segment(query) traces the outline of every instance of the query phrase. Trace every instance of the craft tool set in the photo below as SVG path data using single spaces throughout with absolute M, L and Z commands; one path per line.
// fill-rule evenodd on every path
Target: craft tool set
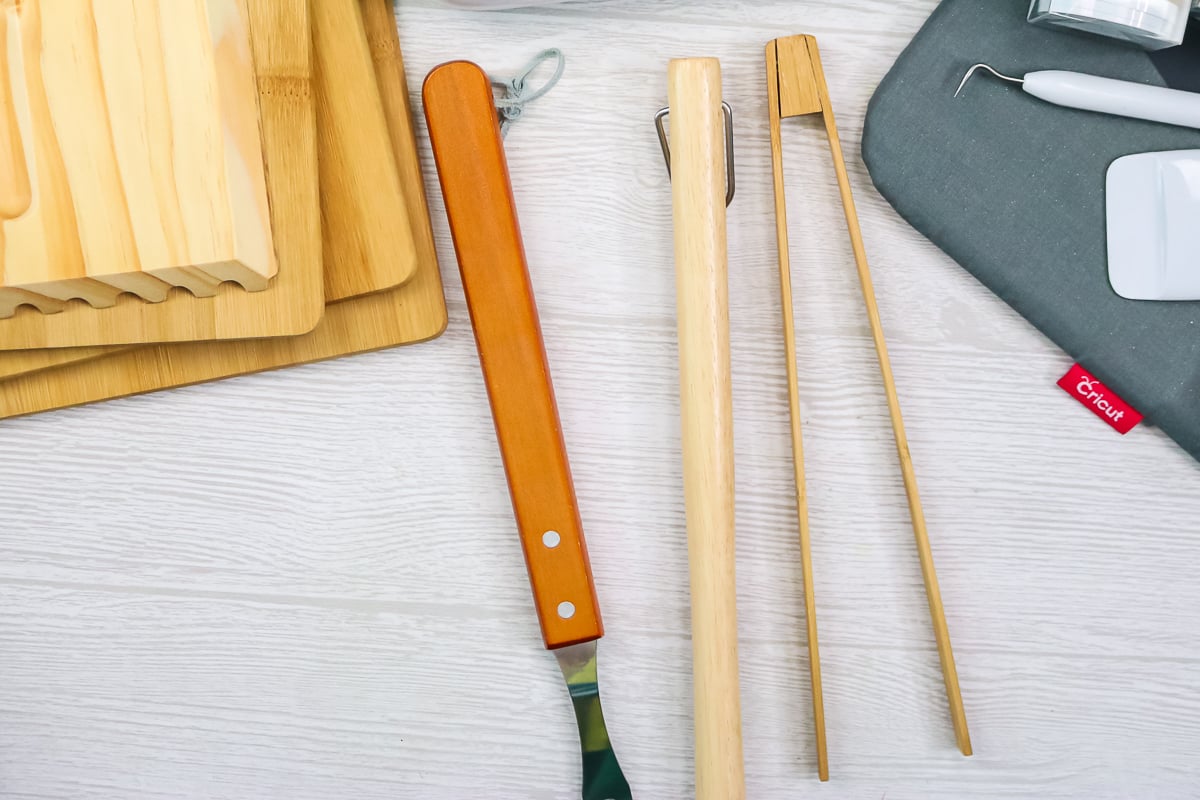
M 448 320 L 392 0 L 0 0 L 0 419 L 432 339 Z M 1158 331 L 1144 348 L 1121 344 L 1145 363 L 1113 367 L 1106 381 L 1142 394 L 1174 437 L 1200 458 L 1200 416 L 1176 383 L 1138 384 L 1182 359 L 1170 349 L 1195 340 L 1194 321 L 1177 303 L 1200 299 L 1200 139 L 1200 95 L 1184 89 L 1141 50 L 1122 51 L 1111 76 L 1097 74 L 1107 52 L 1092 39 L 1059 44 L 1058 33 L 1025 25 L 1026 18 L 1118 36 L 1153 49 L 1181 42 L 1191 4 L 1185 0 L 1110 2 L 1085 14 L 1076 3 L 1042 0 L 986 4 L 945 0 L 872 100 L 863 137 L 864 157 L 882 194 L 949 253 L 1072 351 L 1104 350 L 1115 329 L 1100 320 L 1128 320 L 1122 331 Z M 821 661 L 813 551 L 814 531 L 804 450 L 802 364 L 816 356 L 798 347 L 795 295 L 810 289 L 794 272 L 784 159 L 784 124 L 798 117 L 817 121 L 826 139 L 890 424 L 898 462 L 949 710 L 945 750 L 973 754 L 966 710 L 897 386 L 824 64 L 815 36 L 797 34 L 766 43 L 764 97 L 729 97 L 718 58 L 663 58 L 662 91 L 668 103 L 654 119 L 671 187 L 679 372 L 680 547 L 686 532 L 693 689 L 695 796 L 698 800 L 745 800 L 747 779 L 739 651 L 733 379 L 729 207 L 737 193 L 735 129 L 768 130 L 771 183 L 748 188 L 774 197 L 779 297 L 816 779 L 829 781 L 833 751 Z M 600 701 L 598 643 L 605 632 L 559 415 L 502 135 L 523 104 L 547 92 L 563 73 L 563 53 L 551 48 L 497 98 L 494 79 L 470 60 L 447 61 L 427 74 L 420 98 L 480 365 L 542 638 L 564 675 L 580 738 L 583 800 L 631 800 L 636 794 L 618 761 L 620 725 L 611 738 Z M 1078 367 L 1077 391 L 1103 414 L 1116 407 L 1095 375 Z M 1071 259 L 1040 260 L 1028 241 L 1049 241 L 1049 232 L 1072 244 Z M 547 57 L 560 63 L 548 86 L 529 93 L 527 79 Z M 990 64 L 1041 64 L 1050 58 L 1063 64 L 1015 77 Z M 1019 86 L 1041 104 L 995 82 L 967 86 L 980 72 Z M 515 6 L 506 0 L 455 0 L 459 6 Z M 1087 319 L 1046 299 L 1070 296 Z M 1037 191 L 1016 176 L 1044 173 Z M 1011 234 L 990 239 L 992 220 Z M 931 137 L 930 119 L 947 128 Z

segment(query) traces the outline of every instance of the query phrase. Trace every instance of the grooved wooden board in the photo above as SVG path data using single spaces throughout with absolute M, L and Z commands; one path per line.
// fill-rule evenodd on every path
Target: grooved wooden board
M 395 287 L 409 279 L 419 262 L 386 119 L 377 84 L 375 63 L 396 50 L 384 35 L 367 35 L 357 1 L 351 6 L 353 25 L 334 25 L 323 35 L 314 35 L 315 60 L 339 63 L 357 77 L 355 93 L 362 103 L 334 103 L 331 113 L 321 113 L 322 81 L 317 81 L 318 109 L 318 141 L 325 263 L 324 278 L 326 301 L 331 302 Z M 0 380 L 117 352 L 115 348 L 69 348 L 0 352 Z M 378 109 L 377 128 L 384 151 L 364 159 L 359 150 L 373 147 L 374 134 L 365 132 L 372 105 Z M 372 174 L 388 170 L 389 164 L 395 176 L 394 194 Z M 371 205 L 350 187 L 366 184 L 375 186 Z M 357 112 L 360 123 L 357 133 L 349 123 Z M 313 18 L 315 32 L 324 18 L 320 13 Z M 341 198 L 343 208 L 334 207 L 334 199 Z M 339 173 L 324 165 L 338 163 Z M 355 140 L 355 147 L 347 147 L 348 138 Z M 323 48 L 331 54 L 322 57 Z
M 322 82 L 318 82 L 317 147 L 319 164 L 339 163 L 346 179 L 323 167 L 320 173 L 325 261 L 325 295 L 327 303 L 394 287 L 408 280 L 418 262 L 412 227 L 397 220 L 408 218 L 397 169 L 394 192 L 389 192 L 386 182 L 376 182 L 372 205 L 368 208 L 363 197 L 345 196 L 350 187 L 370 178 L 383 162 L 353 155 L 361 149 L 372 146 L 373 134 L 346 126 L 348 110 L 342 103 L 336 114 L 320 113 Z M 374 71 L 374 61 L 387 60 L 396 47 L 380 34 L 366 35 L 358 5 L 352 6 L 353 25 L 339 24 L 324 36 L 315 34 L 323 16 L 314 16 L 314 61 L 321 62 L 323 48 L 331 51 L 329 59 L 355 75 L 355 95 L 358 99 L 360 129 L 372 118 L 372 108 L 378 109 L 378 129 L 388 162 L 396 166 Z M 115 348 L 66 348 L 0 352 L 0 380 L 89 359 L 123 349 Z M 359 141 L 348 153 L 342 137 L 355 137 Z M 334 196 L 343 198 L 346 205 L 340 212 L 331 204 Z M 370 237 L 371 245 L 361 246 L 353 242 Z M 337 235 L 330 225 L 335 218 L 339 221 Z
M 253 291 L 265 290 L 278 269 L 272 239 L 246 0 L 59 0 L 28 0 L 0 4 L 1 54 L 6 62 L 3 168 L 6 180 L 0 221 L 0 265 L 4 284 L 61 300 L 80 298 L 100 307 L 116 302 L 115 288 L 157 303 L 166 299 L 170 286 L 183 286 L 200 296 L 212 296 L 222 281 L 234 281 Z M 0 314 L 13 312 L 3 303 Z
M 0 383 L 0 419 L 294 365 L 427 340 L 440 335 L 448 320 L 415 140 L 399 42 L 389 0 L 360 0 L 392 146 L 395 153 L 406 203 L 406 215 L 414 235 L 419 264 L 415 277 L 402 287 L 330 304 L 320 325 L 308 335 L 249 342 L 239 341 L 195 343 L 142 347 L 17 377 Z
M 131 296 L 116 297 L 113 307 L 96 309 L 74 302 L 60 313 L 47 315 L 32 309 L 19 309 L 13 318 L 0 320 L 0 350 L 9 350 L 298 335 L 312 330 L 323 314 L 322 272 L 311 39 L 308 0 L 247 0 L 253 56 L 257 76 L 262 138 L 279 272 L 267 291 L 249 293 L 234 285 L 221 285 L 213 298 L 196 297 L 181 289 L 174 289 L 166 301 L 153 305 Z

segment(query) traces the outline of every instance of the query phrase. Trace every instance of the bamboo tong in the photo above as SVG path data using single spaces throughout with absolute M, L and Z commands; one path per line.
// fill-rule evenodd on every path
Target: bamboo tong
M 813 581 L 813 574 L 798 387 L 788 231 L 781 134 L 782 119 L 820 114 L 825 124 L 872 335 L 878 357 L 903 478 L 957 744 L 965 756 L 972 752 L 965 712 L 924 515 L 860 227 L 816 39 L 807 35 L 776 39 L 766 46 L 767 83 L 784 331 L 795 476 L 819 773 L 821 780 L 829 779 Z

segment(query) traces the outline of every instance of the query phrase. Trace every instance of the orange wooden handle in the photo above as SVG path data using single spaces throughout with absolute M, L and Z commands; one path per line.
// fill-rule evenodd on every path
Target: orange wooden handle
M 546 647 L 553 649 L 600 638 L 603 631 L 523 245 L 491 86 L 484 71 L 470 62 L 452 62 L 433 69 L 424 83 L 423 100 L 433 149 L 528 570 Z

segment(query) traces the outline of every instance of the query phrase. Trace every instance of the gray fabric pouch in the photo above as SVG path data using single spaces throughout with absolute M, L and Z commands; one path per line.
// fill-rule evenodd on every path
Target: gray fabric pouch
M 1117 297 L 1107 280 L 1105 182 L 1108 165 L 1124 154 L 1200 148 L 1200 132 L 1051 106 L 1022 92 L 1019 87 L 977 75 L 957 100 L 952 94 L 969 66 L 982 61 L 1014 76 L 1041 69 L 1065 69 L 1158 85 L 1190 88 L 1200 74 L 1200 31 L 1193 30 L 1188 45 L 1157 57 L 1101 38 L 1032 26 L 1025 21 L 1028 0 L 944 0 L 880 85 L 868 108 L 862 153 L 877 190 L 910 223 L 1200 461 L 1200 303 L 1137 302 Z

